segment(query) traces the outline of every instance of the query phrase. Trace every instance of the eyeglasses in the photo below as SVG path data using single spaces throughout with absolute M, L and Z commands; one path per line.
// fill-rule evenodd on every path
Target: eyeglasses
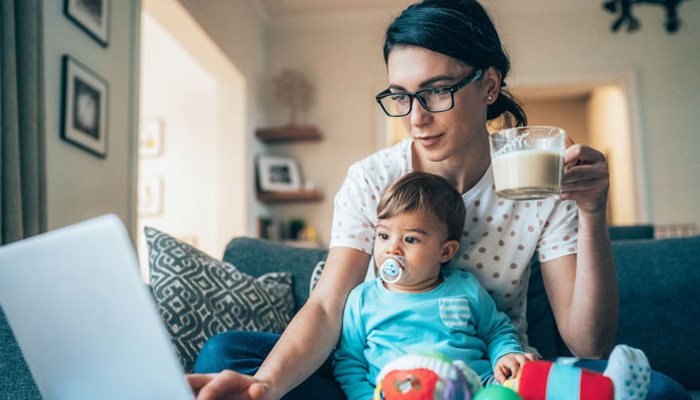
M 479 79 L 483 76 L 483 69 L 478 69 L 472 74 L 468 76 L 451 86 L 432 87 L 413 92 L 391 92 L 389 88 L 379 94 L 375 98 L 385 113 L 391 117 L 401 117 L 410 114 L 412 109 L 413 99 L 417 98 L 422 107 L 426 110 L 433 113 L 449 111 L 454 107 L 454 93 L 473 82 Z

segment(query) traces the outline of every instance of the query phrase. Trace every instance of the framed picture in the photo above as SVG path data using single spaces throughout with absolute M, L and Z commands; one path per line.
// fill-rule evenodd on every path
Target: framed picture
M 258 159 L 259 186 L 261 191 L 277 192 L 284 191 L 298 191 L 301 187 L 301 175 L 297 161 L 293 158 L 262 155 Z
M 107 153 L 107 118 L 108 84 L 104 79 L 71 57 L 64 55 L 63 60 L 63 68 L 64 72 L 63 81 L 62 118 L 61 137 L 66 140 L 100 157 L 105 158 Z
M 108 46 L 109 10 L 109 0 L 65 0 L 65 6 L 64 11 L 67 17 L 71 19 L 104 47 Z
M 163 180 L 158 177 L 145 177 L 138 180 L 138 215 L 143 217 L 148 216 L 157 216 L 163 213 Z
M 161 118 L 143 118 L 140 124 L 139 139 L 139 157 L 146 158 L 151 158 L 160 156 L 162 154 L 163 146 L 164 122 Z

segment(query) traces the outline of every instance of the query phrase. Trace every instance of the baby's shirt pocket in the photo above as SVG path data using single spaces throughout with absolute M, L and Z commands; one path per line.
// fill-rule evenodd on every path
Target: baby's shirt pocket
M 473 331 L 472 313 L 471 312 L 468 300 L 464 298 L 439 298 L 439 311 L 442 322 L 450 329 L 462 331 Z

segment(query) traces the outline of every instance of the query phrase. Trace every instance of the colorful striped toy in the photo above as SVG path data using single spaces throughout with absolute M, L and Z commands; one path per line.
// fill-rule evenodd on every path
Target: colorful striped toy
M 504 386 L 511 388 L 519 394 L 523 400 L 614 400 L 614 390 L 613 381 L 608 377 L 596 372 L 575 367 L 572 362 L 560 361 L 555 362 L 547 361 L 534 361 L 526 363 L 520 370 L 515 378 L 505 382 Z

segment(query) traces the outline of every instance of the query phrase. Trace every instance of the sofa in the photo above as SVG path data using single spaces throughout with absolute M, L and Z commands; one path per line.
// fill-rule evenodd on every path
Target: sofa
M 700 236 L 686 238 L 613 240 L 613 245 L 620 295 L 620 316 L 617 341 L 644 350 L 653 368 L 674 378 L 688 390 L 694 399 L 700 399 L 700 380 L 695 375 L 693 362 L 700 359 L 700 343 L 697 338 L 700 330 L 700 307 L 698 294 L 700 281 Z M 287 271 L 293 276 L 292 287 L 295 311 L 299 309 L 307 299 L 313 281 L 319 273 L 319 262 L 325 259 L 328 250 L 297 248 L 263 240 L 243 237 L 233 239 L 225 250 L 223 261 L 231 264 L 243 273 L 256 277 L 272 272 Z M 569 355 L 558 333 L 546 296 L 538 264 L 533 260 L 528 293 L 528 331 L 531 343 L 547 358 Z M 33 400 L 41 398 L 1 310 L 0 311 L 0 398 Z

